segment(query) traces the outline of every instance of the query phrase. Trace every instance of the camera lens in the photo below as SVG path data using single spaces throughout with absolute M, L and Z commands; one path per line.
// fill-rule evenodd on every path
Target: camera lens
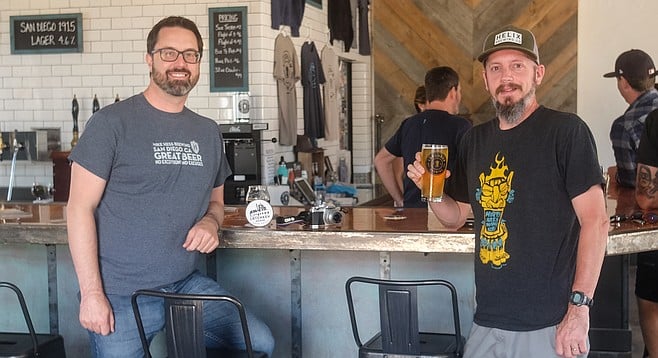
M 327 212 L 327 215 L 325 216 L 325 220 L 327 224 L 337 224 L 341 222 L 342 221 L 343 213 L 340 211 L 336 211 L 332 210 L 331 212 Z

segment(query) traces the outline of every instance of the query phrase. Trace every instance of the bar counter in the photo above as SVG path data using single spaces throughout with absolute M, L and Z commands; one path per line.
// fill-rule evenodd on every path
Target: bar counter
M 472 253 L 474 249 L 473 231 L 466 227 L 456 231 L 445 230 L 428 209 L 406 209 L 399 211 L 383 207 L 356 207 L 344 208 L 345 214 L 341 223 L 311 230 L 307 225 L 295 224 L 277 226 L 274 220 L 266 227 L 257 229 L 246 222 L 243 207 L 226 207 L 224 224 L 221 229 L 220 248 L 361 251 L 381 251 L 435 253 Z M 32 213 L 32 217 L 6 220 L 6 224 L 0 224 L 0 243 L 54 244 L 59 245 L 67 244 L 67 239 L 64 204 L 39 205 L 28 203 L 17 203 L 16 207 Z M 606 255 L 627 254 L 658 249 L 658 224 L 642 223 L 630 219 L 610 226 Z M 630 215 L 637 211 L 631 189 L 611 188 L 607 201 L 609 215 Z M 305 209 L 299 207 L 274 207 L 275 215 L 293 216 Z

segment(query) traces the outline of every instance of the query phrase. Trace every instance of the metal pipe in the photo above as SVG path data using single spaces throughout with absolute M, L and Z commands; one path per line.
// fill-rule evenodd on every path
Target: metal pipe
M 11 134 L 12 138 L 10 141 L 11 144 L 12 158 L 10 174 L 7 196 L 7 200 L 8 202 L 12 200 L 13 189 L 14 185 L 15 177 L 15 169 L 17 154 L 21 147 L 18 142 L 17 137 L 17 130 L 13 130 L 15 131 Z

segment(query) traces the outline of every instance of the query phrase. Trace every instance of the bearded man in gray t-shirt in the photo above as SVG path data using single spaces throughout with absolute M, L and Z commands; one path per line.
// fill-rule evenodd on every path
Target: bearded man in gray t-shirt
M 80 288 L 80 323 L 89 331 L 93 355 L 97 357 L 143 357 L 142 347 L 131 309 L 131 294 L 138 289 L 155 289 L 172 293 L 229 294 L 219 284 L 195 269 L 201 253 L 213 252 L 219 245 L 218 231 L 224 219 L 224 181 L 231 173 L 223 147 L 223 141 L 216 123 L 189 110 L 185 105 L 188 94 L 198 81 L 203 45 L 199 31 L 193 21 L 180 17 L 168 17 L 156 24 L 148 35 L 146 61 L 150 69 L 150 83 L 144 92 L 104 108 L 93 115 L 71 156 L 71 188 L 67 209 L 69 244 Z M 204 306 L 206 346 L 230 350 L 245 350 L 238 312 L 218 302 L 208 302 Z M 161 300 L 139 300 L 145 332 L 150 341 L 164 326 L 164 312 Z M 273 335 L 264 323 L 248 312 L 248 324 L 254 349 L 271 355 L 274 347 Z

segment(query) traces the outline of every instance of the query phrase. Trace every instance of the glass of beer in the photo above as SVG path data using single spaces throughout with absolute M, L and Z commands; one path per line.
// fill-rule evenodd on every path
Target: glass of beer
M 422 179 L 421 200 L 428 202 L 440 202 L 442 201 L 448 158 L 448 146 L 437 144 L 423 144 L 421 154 L 421 162 L 425 169 Z

